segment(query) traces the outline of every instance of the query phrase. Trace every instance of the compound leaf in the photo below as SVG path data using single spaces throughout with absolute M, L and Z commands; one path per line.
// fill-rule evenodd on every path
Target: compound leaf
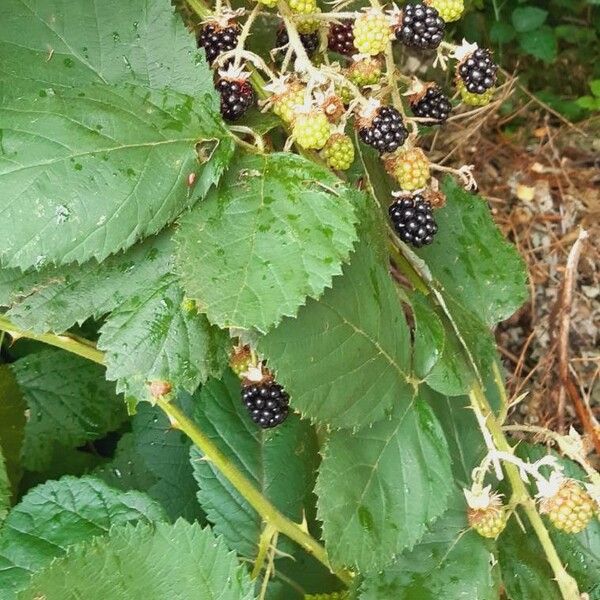
M 285 316 L 294 316 L 307 297 L 318 297 L 331 283 L 332 277 L 341 272 L 341 265 L 347 258 L 356 239 L 354 202 L 359 195 L 346 187 L 327 170 L 302 157 L 290 153 L 241 157 L 227 173 L 218 189 L 209 194 L 204 202 L 181 219 L 181 226 L 176 239 L 179 245 L 178 264 L 186 294 L 196 300 L 211 322 L 223 327 L 252 328 L 265 332 Z
M 211 375 L 220 373 L 226 360 L 225 350 L 226 334 L 208 322 L 205 316 L 198 313 L 193 305 L 187 306 L 177 280 L 173 275 L 166 275 L 124 303 L 111 313 L 102 327 L 98 347 L 106 352 L 107 379 L 118 381 L 117 390 L 137 400 L 149 399 L 148 382 L 155 380 L 166 380 L 176 387 L 193 392 L 199 384 Z
M 107 536 L 73 548 L 64 558 L 56 561 L 45 571 L 35 576 L 26 590 L 19 595 L 19 600 L 31 600 L 42 597 L 48 600 L 77 600 L 81 598 L 102 598 L 106 600 L 129 600 L 133 598 L 151 600 L 187 600 L 191 599 L 250 600 L 254 599 L 253 588 L 248 574 L 239 564 L 234 553 L 229 552 L 222 540 L 215 537 L 209 529 L 180 520 L 174 524 L 158 523 L 153 528 L 146 525 L 114 527 Z
M 194 98 L 168 91 L 154 92 L 138 87 L 89 86 L 72 92 L 13 100 L 0 107 L 0 128 L 3 134 L 0 155 L 0 185 L 3 190 L 0 225 L 0 256 L 6 266 L 41 268 L 47 263 L 82 262 L 91 258 L 102 260 L 110 254 L 129 247 L 140 238 L 157 232 L 198 199 L 217 181 L 232 155 L 234 145 L 219 116 L 204 98 Z M 200 166 L 194 146 L 199 140 L 211 140 L 212 151 L 211 160 Z M 189 173 L 197 174 L 193 189 L 188 186 Z
M 10 365 L 29 409 L 29 417 L 25 426 L 25 436 L 22 451 L 22 464 L 30 470 L 42 470 L 47 467 L 50 456 L 49 449 L 53 444 L 65 449 L 75 448 L 87 441 L 93 440 L 118 427 L 126 417 L 123 400 L 114 394 L 114 386 L 105 380 L 103 367 L 85 359 L 58 349 L 48 349 L 23 357 Z
M 0 600 L 14 600 L 17 592 L 26 586 L 31 574 L 45 567 L 56 557 L 63 555 L 68 547 L 107 533 L 110 527 L 118 524 L 142 522 L 149 523 L 164 520 L 164 514 L 159 506 L 143 494 L 136 492 L 121 492 L 113 489 L 94 477 L 65 477 L 58 481 L 49 481 L 33 489 L 10 512 L 0 532 Z
M 70 265 L 59 268 L 50 268 L 25 274 L 13 281 L 10 292 L 6 294 L 6 303 L 10 308 L 7 313 L 8 318 L 18 326 L 40 333 L 51 331 L 61 333 L 91 317 L 96 318 L 108 313 L 131 297 L 153 286 L 160 277 L 170 272 L 172 265 L 173 249 L 169 230 L 155 237 L 149 238 L 131 248 L 126 252 L 113 255 L 98 265 L 94 259 L 81 265 Z M 0 274 L 6 277 L 4 283 L 9 287 L 9 270 L 2 270 Z M 4 296 L 0 293 L 0 303 Z
M 427 526 L 445 510 L 452 487 L 452 479 L 448 449 L 443 433 L 432 411 L 423 400 L 416 398 L 409 404 L 402 406 L 398 404 L 391 418 L 355 432 L 344 430 L 333 432 L 325 448 L 315 490 L 318 497 L 318 518 L 323 521 L 323 535 L 332 563 L 356 566 L 362 572 L 380 570 L 389 564 L 399 552 L 414 545 L 423 535 Z
M 290 393 L 292 406 L 312 419 L 336 427 L 359 428 L 389 415 L 395 403 L 407 404 L 414 390 L 408 381 L 410 365 L 410 335 L 396 291 L 385 266 L 365 238 L 352 256 L 350 264 L 345 267 L 343 276 L 335 278 L 333 287 L 318 301 L 311 300 L 300 310 L 297 319 L 287 318 L 276 328 L 259 341 L 259 348 L 269 360 L 269 366 L 277 372 L 278 379 Z
M 168 0 L 100 0 L 3 0 L 0 6 L 0 80 L 4 80 L 0 95 L 13 97 L 76 88 L 92 83 L 115 84 L 133 80 L 153 89 L 169 88 L 184 93 L 197 96 L 208 94 L 212 95 L 211 107 L 218 108 L 210 74 L 202 51 L 197 50 L 194 36 L 188 31 Z

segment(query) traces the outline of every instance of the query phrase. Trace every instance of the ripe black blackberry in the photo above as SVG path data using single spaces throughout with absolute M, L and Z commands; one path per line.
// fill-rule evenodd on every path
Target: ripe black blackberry
M 478 48 L 465 58 L 458 66 L 458 73 L 469 93 L 482 94 L 495 85 L 497 74 L 497 65 L 493 62 L 491 52 L 486 49 Z
M 229 23 L 223 26 L 218 21 L 208 23 L 203 27 L 198 36 L 198 46 L 204 48 L 207 59 L 210 65 L 222 53 L 235 49 L 241 29 L 237 23 Z
M 287 417 L 289 413 L 289 396 L 285 391 L 282 386 L 273 381 L 265 381 L 260 383 L 246 385 L 242 387 L 241 398 L 249 413 L 252 420 L 262 428 L 272 428 L 282 423 Z
M 412 99 L 410 104 L 413 114 L 417 117 L 435 119 L 435 124 L 441 124 L 447 120 L 452 109 L 452 105 L 449 99 L 438 86 L 432 85 L 425 90 L 425 92 Z
M 256 97 L 254 90 L 251 85 L 246 79 L 238 78 L 221 77 L 217 81 L 215 86 L 221 97 L 220 109 L 223 117 L 230 121 L 234 121 L 240 118 L 250 107 L 254 105 Z
M 374 116 L 359 119 L 359 136 L 363 142 L 375 148 L 380 154 L 393 152 L 398 148 L 403 145 L 408 135 L 402 116 L 398 110 L 391 106 L 381 106 L 376 111 Z
M 408 4 L 402 8 L 401 23 L 395 28 L 395 35 L 396 39 L 408 47 L 423 49 L 436 49 L 442 41 L 445 28 L 445 23 L 435 8 L 426 5 L 422 3 Z
M 349 20 L 344 20 L 343 22 L 337 23 L 332 22 L 329 27 L 328 36 L 328 49 L 334 52 L 347 56 L 348 56 L 358 53 L 354 45 L 353 22 Z
M 395 230 L 399 238 L 403 241 L 417 248 L 431 243 L 437 230 L 437 225 L 433 217 L 431 204 L 420 194 L 415 194 L 411 196 L 403 196 L 396 199 L 389 207 L 389 215 Z
M 313 56 L 319 48 L 320 42 L 318 31 L 313 33 L 299 34 L 301 42 L 309 57 Z M 289 43 L 289 39 L 287 31 L 284 27 L 279 27 L 277 34 L 275 48 L 283 48 Z

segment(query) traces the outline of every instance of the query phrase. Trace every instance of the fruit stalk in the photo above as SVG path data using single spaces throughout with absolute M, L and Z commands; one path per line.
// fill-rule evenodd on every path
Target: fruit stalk
M 344 569 L 332 569 L 325 548 L 298 524 L 280 513 L 276 507 L 256 489 L 250 481 L 225 457 L 211 440 L 176 406 L 162 397 L 157 397 L 156 404 L 166 415 L 174 426 L 183 431 L 203 453 L 207 460 L 211 461 L 262 518 L 266 525 L 276 529 L 294 541 L 328 568 L 346 585 L 351 585 L 354 574 Z M 72 335 L 60 335 L 49 333 L 37 334 L 19 328 L 6 318 L 0 316 L 0 330 L 5 331 L 14 339 L 23 338 L 33 339 L 62 349 L 90 360 L 98 364 L 104 365 L 104 353 L 97 349 L 92 342 Z

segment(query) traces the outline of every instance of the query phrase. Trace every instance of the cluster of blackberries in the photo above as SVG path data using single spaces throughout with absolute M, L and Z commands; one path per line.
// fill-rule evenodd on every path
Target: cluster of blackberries
M 389 207 L 389 215 L 396 233 L 401 240 L 417 248 L 431 243 L 437 230 L 437 225 L 433 217 L 431 204 L 420 194 L 415 194 L 411 196 L 404 196 L 396 199 Z
M 215 82 L 215 87 L 220 95 L 220 110 L 223 117 L 230 122 L 238 119 L 251 107 L 256 103 L 256 97 L 255 92 L 246 77 L 233 75 L 218 77 Z M 215 22 L 206 24 L 199 33 L 198 40 L 198 45 L 204 49 L 208 61 L 211 65 L 218 56 L 225 52 L 235 49 L 240 31 L 239 24 L 230 24 L 222 26 Z
M 458 73 L 464 83 L 466 88 L 470 93 L 479 94 L 483 94 L 495 85 L 497 73 L 497 66 L 492 59 L 491 53 L 488 49 L 476 48 L 460 65 L 458 69 Z
M 241 394 L 242 401 L 246 407 L 252 420 L 262 428 L 272 428 L 282 423 L 287 417 L 289 413 L 289 396 L 282 386 L 273 381 L 265 381 L 260 383 L 247 385 L 243 386 Z
M 363 125 L 359 127 L 359 136 L 363 142 L 375 148 L 380 154 L 393 152 L 403 145 L 408 135 L 402 116 L 398 110 L 391 106 L 382 106 L 377 109 L 376 114 Z
M 452 109 L 452 105 L 449 99 L 438 86 L 433 85 L 427 89 L 423 95 L 411 103 L 411 109 L 414 115 L 418 117 L 434 119 L 436 124 L 441 124 L 447 120 Z
M 442 41 L 445 29 L 445 23 L 435 8 L 421 3 L 409 4 L 403 7 L 402 12 L 401 22 L 394 32 L 396 39 L 408 47 L 423 49 L 436 49 Z

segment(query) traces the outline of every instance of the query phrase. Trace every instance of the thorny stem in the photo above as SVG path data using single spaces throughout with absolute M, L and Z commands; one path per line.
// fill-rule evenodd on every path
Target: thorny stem
M 547 441 L 551 441 L 557 444 L 561 451 L 572 460 L 580 464 L 585 471 L 592 484 L 600 486 L 600 474 L 592 468 L 582 452 L 575 450 L 569 442 L 567 437 L 545 428 L 539 426 L 529 425 L 508 425 L 502 427 L 503 431 L 512 431 L 517 432 L 530 433 L 544 437 Z
M 22 331 L 6 318 L 0 316 L 0 329 L 10 335 L 14 342 L 20 338 L 27 338 L 42 342 L 65 350 L 99 364 L 104 364 L 104 354 L 92 343 L 87 340 L 71 334 L 58 335 L 49 333 L 39 334 L 29 331 Z
M 396 71 L 397 72 L 393 54 L 393 48 L 391 40 L 389 40 L 386 46 L 385 54 L 385 58 L 387 81 L 391 89 L 392 98 L 394 107 L 400 111 L 405 117 L 405 110 L 401 98 L 397 83 Z
M 271 524 L 266 524 L 260 536 L 258 546 L 258 550 L 251 576 L 254 579 L 258 577 L 268 556 L 269 551 L 272 545 L 272 543 L 278 532 Z
M 520 476 L 517 465 L 509 463 L 504 463 L 504 467 L 513 492 L 513 496 L 516 502 L 521 505 L 529 520 L 545 553 L 547 560 L 551 567 L 564 600 L 580 600 L 581 596 L 575 579 L 569 575 L 563 565 L 546 528 L 526 487 Z M 495 445 L 498 450 L 509 453 L 514 452 L 504 434 L 501 426 L 495 416 L 479 383 L 475 383 L 469 396 L 473 408 L 484 416 L 486 423 Z
M 290 538 L 330 570 L 346 585 L 351 585 L 354 574 L 344 569 L 332 569 L 325 548 L 298 524 L 282 514 L 270 501 L 261 494 L 247 478 L 218 448 L 181 409 L 163 397 L 158 397 L 155 404 L 166 414 L 173 426 L 185 433 L 204 455 L 204 459 L 210 461 L 257 512 L 261 516 L 266 527 L 270 527 Z M 37 334 L 19 328 L 6 318 L 0 316 L 0 330 L 5 331 L 15 339 L 26 338 L 37 340 L 86 358 L 98 364 L 104 365 L 104 354 L 87 340 L 71 335 L 58 335 L 50 333 Z

